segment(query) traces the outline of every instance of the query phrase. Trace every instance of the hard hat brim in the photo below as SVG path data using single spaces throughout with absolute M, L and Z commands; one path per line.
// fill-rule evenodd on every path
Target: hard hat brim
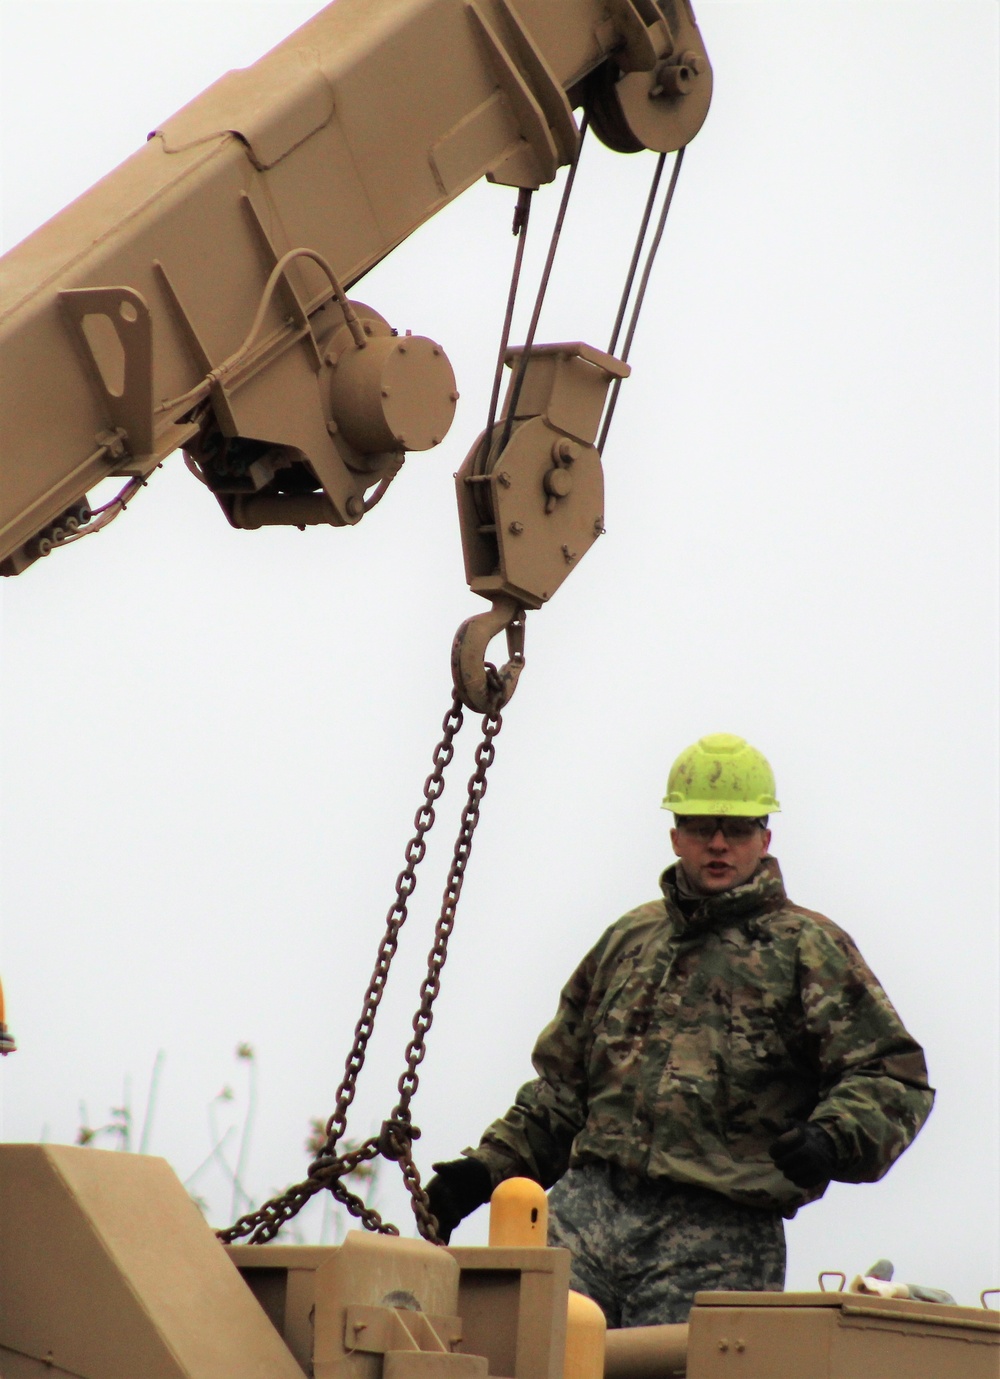
M 682 816 L 706 816 L 760 818 L 781 811 L 779 802 L 772 797 L 763 797 L 753 801 L 713 800 L 693 800 L 685 798 L 678 793 L 671 792 L 663 800 L 661 808 Z

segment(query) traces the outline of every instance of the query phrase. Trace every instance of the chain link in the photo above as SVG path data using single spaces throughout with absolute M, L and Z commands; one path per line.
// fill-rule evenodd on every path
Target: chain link
M 435 806 L 444 791 L 444 774 L 454 755 L 454 741 L 463 723 L 462 703 L 456 694 L 443 721 L 442 736 L 433 753 L 433 770 L 424 783 L 423 801 L 414 818 L 414 833 L 404 851 L 405 866 L 398 876 L 383 935 L 333 1111 L 325 1126 L 326 1142 L 309 1166 L 307 1178 L 217 1233 L 226 1244 L 249 1236 L 249 1244 L 269 1241 L 318 1192 L 327 1188 L 368 1230 L 397 1236 L 400 1231 L 343 1184 L 343 1179 L 362 1163 L 380 1156 L 399 1162 L 421 1236 L 436 1243 L 441 1243 L 410 1147 L 421 1134 L 410 1118 L 410 1104 L 420 1082 L 417 1070 L 425 1055 L 425 1040 L 433 1019 L 433 1005 L 436 998 L 481 805 L 487 786 L 487 772 L 495 757 L 494 740 L 503 723 L 498 707 L 490 709 L 483 718 L 483 737 L 475 753 L 476 769 L 468 784 L 468 793 L 420 996 L 420 1005 L 412 1021 L 413 1035 L 405 1051 L 406 1067 L 397 1084 L 400 1099 L 379 1133 L 352 1150 L 338 1155 L 336 1147 L 346 1132 L 347 1119 L 402 927 L 408 916 L 408 902 L 417 884 L 416 870 L 426 853 L 426 837 L 435 822 Z M 503 689 L 494 684 L 495 703 L 499 705 Z
M 476 770 L 468 782 L 467 797 L 443 895 L 441 911 L 435 928 L 434 941 L 428 957 L 428 968 L 420 990 L 420 1004 L 412 1022 L 413 1034 L 405 1053 L 406 1066 L 398 1081 L 399 1100 L 389 1121 L 401 1141 L 408 1141 L 420 1134 L 410 1121 L 410 1106 L 419 1084 L 418 1068 L 425 1055 L 425 1040 L 433 1021 L 433 1006 L 440 990 L 441 973 L 447 958 L 448 943 L 453 929 L 475 831 L 479 821 L 481 804 L 487 788 L 487 773 L 495 758 L 495 739 L 502 726 L 502 715 L 494 709 L 483 717 L 483 736 L 475 752 Z M 426 1239 L 437 1241 L 437 1223 L 431 1212 L 407 1143 L 407 1151 L 400 1160 L 419 1232 Z

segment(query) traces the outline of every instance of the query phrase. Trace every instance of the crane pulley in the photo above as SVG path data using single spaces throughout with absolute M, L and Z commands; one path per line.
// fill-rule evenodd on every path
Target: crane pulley
M 605 530 L 602 458 L 622 381 L 630 374 L 628 358 L 683 161 L 684 148 L 678 151 L 637 288 L 633 291 L 667 156 L 658 157 L 606 352 L 579 342 L 535 345 L 534 340 L 590 117 L 584 116 L 578 149 L 568 174 L 523 347 L 508 346 L 532 194 L 522 190 L 512 226 L 518 242 L 487 424 L 456 475 L 458 509 L 467 580 L 471 589 L 491 601 L 491 611 L 466 620 L 457 632 L 452 649 L 453 684 L 463 704 L 483 713 L 500 690 L 503 704 L 510 699 L 524 663 L 525 610 L 541 608 Z M 485 659 L 489 641 L 506 631 L 509 658 L 500 670 Z M 504 364 L 512 369 L 499 421 L 497 410 Z M 621 359 L 614 354 L 631 303 Z

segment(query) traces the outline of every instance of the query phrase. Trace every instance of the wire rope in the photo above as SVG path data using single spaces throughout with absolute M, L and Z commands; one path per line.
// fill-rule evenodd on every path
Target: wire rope
M 548 253 L 539 284 L 526 338 L 521 351 L 515 376 L 512 384 L 500 450 L 508 443 L 540 315 L 574 184 L 582 150 L 589 123 L 589 116 L 585 113 L 580 125 L 580 136 L 576 152 L 570 167 L 550 241 Z
M 642 274 L 633 307 L 622 353 L 622 362 L 627 362 L 654 262 L 662 238 L 675 190 L 685 151 L 683 147 L 676 154 L 664 202 Z M 616 378 L 613 383 L 597 447 L 599 454 L 603 452 L 614 413 L 622 379 Z
M 658 158 L 632 256 L 607 352 L 613 356 L 630 297 L 636 271 L 645 239 L 665 161 L 667 156 L 661 153 Z
M 524 254 L 532 194 L 532 188 L 520 188 L 512 226 L 512 231 L 518 241 L 508 294 L 508 298 L 495 370 L 487 423 L 483 436 L 481 457 L 488 452 L 496 420 L 503 371 Z

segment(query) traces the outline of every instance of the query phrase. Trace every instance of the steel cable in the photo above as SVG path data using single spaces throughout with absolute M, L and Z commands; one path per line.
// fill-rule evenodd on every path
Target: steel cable
M 677 182 L 685 151 L 683 147 L 676 154 L 664 202 L 650 247 L 632 311 L 621 357 L 622 362 L 627 362 L 654 262 L 662 238 Z M 613 417 L 622 380 L 616 377 L 612 386 L 600 435 L 597 444 L 598 452 L 602 454 Z

